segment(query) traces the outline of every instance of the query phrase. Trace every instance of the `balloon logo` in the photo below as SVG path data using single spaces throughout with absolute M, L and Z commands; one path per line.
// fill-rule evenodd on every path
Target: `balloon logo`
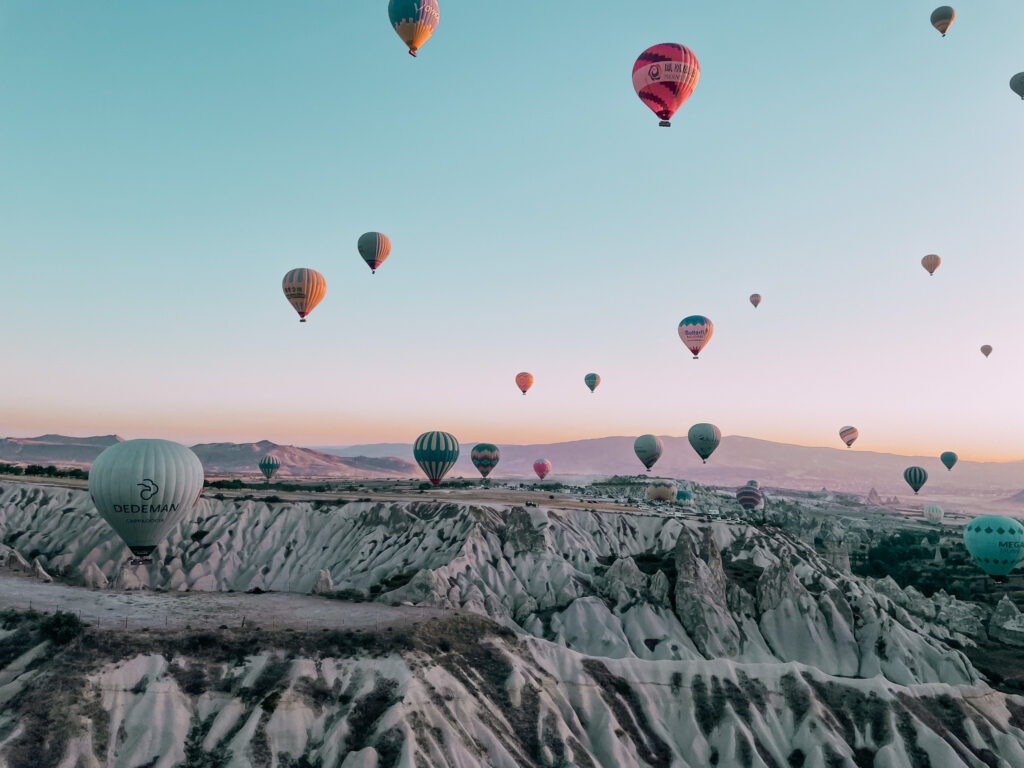
M 930 19 L 932 26 L 937 30 L 945 37 L 947 31 L 955 19 L 955 10 L 949 6 L 942 6 L 935 9 L 932 13 Z
M 715 425 L 708 423 L 700 423 L 692 426 L 688 432 L 688 440 L 693 448 L 701 458 L 702 462 L 706 464 L 708 459 L 719 445 L 721 438 L 721 432 Z
M 360 236 L 357 242 L 357 248 L 361 256 L 371 269 L 371 273 L 375 274 L 376 269 L 387 259 L 391 249 L 391 242 L 384 234 L 377 232 L 367 232 Z
M 1003 516 L 987 515 L 973 519 L 964 529 L 964 544 L 975 563 L 988 574 L 994 576 L 1004 576 L 1010 573 L 1024 556 L 1024 526 L 1016 519 Z
M 420 47 L 429 39 L 436 29 L 439 23 L 440 12 L 437 0 L 389 0 L 388 11 L 390 20 L 396 32 L 403 41 L 408 46 L 410 55 L 415 57 Z
M 689 49 L 677 43 L 666 43 L 652 46 L 644 51 L 634 63 L 632 76 L 634 88 L 640 98 L 660 119 L 659 125 L 666 127 L 671 126 L 670 119 L 682 104 L 691 96 L 699 81 L 700 67 L 696 55 Z
M 542 480 L 550 473 L 552 467 L 551 462 L 545 459 L 538 459 L 533 463 L 533 468 L 539 479 Z
M 528 372 L 519 372 L 515 378 L 516 384 L 524 396 L 533 384 L 534 378 L 532 374 Z
M 693 355 L 693 359 L 698 359 L 698 355 L 708 342 L 713 334 L 713 325 L 708 317 L 697 315 L 686 317 L 680 321 L 678 328 L 678 334 L 680 338 Z
M 159 491 L 159 487 L 151 478 L 145 478 L 142 482 L 137 484 L 142 490 L 140 492 L 140 498 L 145 501 L 149 500 Z
M 500 450 L 496 445 L 492 444 L 481 443 L 474 446 L 471 451 L 471 460 L 473 464 L 485 479 L 496 466 L 500 459 Z
M 585 383 L 592 393 L 601 382 L 601 377 L 595 373 L 587 373 L 584 378 Z
M 904 473 L 904 479 L 912 489 L 916 496 L 920 489 L 925 483 L 928 477 L 927 473 L 922 467 L 912 466 L 906 469 Z
M 280 459 L 270 455 L 268 455 L 261 458 L 258 463 L 258 467 L 268 482 L 279 469 L 281 465 Z
M 286 298 L 300 316 L 300 322 L 306 322 L 306 317 L 320 302 L 324 298 L 326 291 L 326 282 L 322 274 L 313 269 L 303 268 L 296 268 L 285 274 L 283 281 L 283 290 Z
M 981 346 L 980 349 L 981 353 L 987 358 L 991 353 L 993 349 L 991 345 L 986 344 Z
M 949 472 L 957 462 L 959 458 L 955 452 L 948 451 L 942 453 L 940 456 L 940 460 Z
M 421 434 L 414 443 L 414 459 L 434 486 L 438 486 L 443 478 L 455 463 L 459 455 L 459 444 L 456 438 L 449 433 L 440 431 L 432 431 Z
M 636 455 L 649 472 L 651 468 L 658 460 L 661 456 L 663 451 L 663 443 L 659 438 L 651 434 L 644 434 L 635 439 L 634 444 L 634 451 Z
M 663 501 L 668 502 L 675 501 L 677 497 L 677 485 L 675 482 L 662 480 L 654 480 L 647 487 L 647 498 L 652 501 Z
M 841 439 L 846 445 L 848 448 L 852 446 L 853 442 L 855 442 L 859 435 L 858 430 L 852 426 L 844 426 L 839 431 L 839 435 Z
M 923 257 L 921 263 L 924 269 L 932 276 L 941 263 L 941 258 L 937 255 L 931 254 Z
M 756 308 L 758 307 L 762 300 L 762 295 L 755 293 L 750 296 L 749 299 L 750 303 Z

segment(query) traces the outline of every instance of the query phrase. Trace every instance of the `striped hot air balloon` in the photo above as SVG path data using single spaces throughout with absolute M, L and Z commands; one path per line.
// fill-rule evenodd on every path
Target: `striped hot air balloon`
M 379 232 L 367 232 L 360 236 L 357 243 L 357 248 L 361 256 L 371 269 L 373 275 L 377 269 L 387 258 L 391 249 L 391 243 L 387 236 Z
M 944 516 L 944 511 L 942 507 L 936 504 L 926 504 L 923 509 L 923 515 L 926 521 L 933 524 L 940 524 Z
M 925 483 L 928 477 L 927 473 L 923 468 L 915 466 L 910 466 L 904 472 L 904 478 L 913 490 L 915 495 Z
M 500 461 L 500 450 L 495 444 L 479 443 L 472 448 L 471 453 L 471 461 L 485 479 Z
M 721 433 L 717 426 L 709 423 L 699 423 L 692 426 L 688 432 L 688 438 L 691 445 L 697 453 L 702 458 L 702 462 L 706 464 L 708 459 L 719 445 L 721 438 Z
M 691 50 L 682 45 L 674 43 L 665 43 L 652 46 L 644 51 L 634 63 L 632 75 L 634 88 L 640 98 L 660 119 L 659 125 L 669 128 L 671 118 L 681 105 L 691 96 L 699 81 L 700 67 L 697 57 Z
M 259 460 L 258 467 L 268 482 L 280 468 L 281 464 L 280 460 L 276 457 L 271 455 L 266 455 Z
M 663 450 L 663 443 L 659 438 L 651 434 L 644 434 L 635 439 L 634 444 L 634 452 L 649 472 L 651 468 L 658 460 L 662 454 Z
M 440 13 L 438 0 L 389 0 L 388 11 L 390 20 L 396 32 L 403 41 L 408 46 L 410 55 L 415 57 L 420 47 L 429 39 L 436 29 L 439 23 Z
M 427 477 L 434 486 L 440 485 L 442 479 L 457 461 L 459 454 L 459 444 L 456 438 L 449 433 L 441 431 L 432 431 L 421 434 L 414 443 L 414 458 Z
M 713 325 L 708 317 L 697 315 L 685 317 L 678 325 L 678 334 L 680 338 L 693 355 L 693 359 L 698 359 L 698 355 L 708 342 L 713 334 Z
M 763 496 L 762 491 L 758 488 L 748 484 L 739 488 L 736 493 L 736 497 L 742 508 L 748 511 L 753 510 L 763 502 Z
M 749 298 L 750 303 L 756 308 L 758 307 L 762 300 L 762 296 L 760 294 L 754 293 Z
M 515 380 L 517 386 L 521 391 L 524 396 L 534 383 L 534 378 L 532 374 L 528 372 L 521 372 L 516 375 Z
M 940 460 L 949 472 L 954 467 L 958 460 L 958 457 L 956 453 L 951 451 L 941 453 Z
M 933 11 L 930 18 L 932 26 L 945 37 L 947 31 L 955 19 L 955 10 L 949 6 L 940 6 Z
M 855 427 L 851 426 L 844 426 L 839 431 L 839 435 L 841 439 L 849 449 L 856 440 L 858 439 L 859 433 Z
M 551 461 L 544 459 L 537 459 L 533 465 L 533 469 L 541 481 L 550 473 L 552 466 Z
M 592 393 L 601 382 L 601 377 L 595 373 L 587 373 L 584 378 L 585 383 Z
M 1011 572 L 1024 556 L 1024 526 L 1016 519 L 1003 516 L 985 515 L 973 519 L 964 527 L 964 545 L 973 560 L 982 570 L 992 576 L 1005 576 Z
M 286 273 L 283 280 L 283 290 L 287 300 L 299 314 L 300 322 L 306 322 L 306 317 L 320 302 L 324 298 L 326 291 L 326 281 L 322 274 L 313 269 L 305 268 L 295 268 Z
M 647 487 L 647 499 L 654 501 L 664 501 L 668 502 L 676 500 L 678 488 L 676 483 L 668 480 L 653 480 Z
M 922 258 L 921 263 L 924 269 L 932 276 L 934 273 L 941 264 L 941 259 L 938 255 L 930 254 Z

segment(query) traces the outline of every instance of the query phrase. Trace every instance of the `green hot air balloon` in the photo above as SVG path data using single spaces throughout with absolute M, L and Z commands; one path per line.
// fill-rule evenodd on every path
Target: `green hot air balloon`
M 719 445 L 721 438 L 721 432 L 715 425 L 708 423 L 699 423 L 692 426 L 688 432 L 688 438 L 691 445 L 705 463 Z
M 646 434 L 638 437 L 634 442 L 634 452 L 646 468 L 648 472 L 658 460 L 662 454 L 663 450 L 663 445 L 661 440 L 657 437 L 651 434 Z
M 259 460 L 258 467 L 268 482 L 280 468 L 281 464 L 280 460 L 276 457 L 271 455 L 266 455 Z
M 691 491 L 683 489 L 684 490 L 678 490 L 676 496 L 676 500 L 682 502 L 688 502 L 693 500 L 693 495 Z
M 916 496 L 920 489 L 926 482 L 928 477 L 927 473 L 923 468 L 915 466 L 910 466 L 904 472 L 904 478 L 913 490 Z
M 1005 576 L 1011 572 L 1024 556 L 1024 527 L 1019 520 L 1003 516 L 988 515 L 975 518 L 966 525 L 964 531 L 964 545 L 976 564 L 990 576 Z
M 500 461 L 500 450 L 496 445 L 492 444 L 481 443 L 474 446 L 471 451 L 471 461 L 485 479 Z
M 958 457 L 956 453 L 948 450 L 940 455 L 940 459 L 944 466 L 950 471 L 954 467 L 958 460 Z
M 459 444 L 456 438 L 449 433 L 441 431 L 432 431 L 421 434 L 414 443 L 414 458 L 427 477 L 434 486 L 438 486 L 443 478 L 455 463 L 459 455 Z
M 599 375 L 595 373 L 589 373 L 585 375 L 584 381 L 586 385 L 590 390 L 593 393 L 596 388 L 600 383 L 601 379 Z

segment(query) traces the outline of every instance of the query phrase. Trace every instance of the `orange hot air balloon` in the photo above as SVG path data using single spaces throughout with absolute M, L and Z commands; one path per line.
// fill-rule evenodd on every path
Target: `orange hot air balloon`
M 307 315 L 320 303 L 326 292 L 326 281 L 322 274 L 315 270 L 306 268 L 298 268 L 289 271 L 284 277 L 282 285 L 285 296 L 300 316 L 300 322 L 306 322 Z
M 922 258 L 921 263 L 922 265 L 931 276 L 932 276 L 941 263 L 941 259 L 938 255 L 930 254 Z
M 533 384 L 534 378 L 532 374 L 528 372 L 521 372 L 516 375 L 515 380 L 518 387 L 522 392 L 524 396 Z

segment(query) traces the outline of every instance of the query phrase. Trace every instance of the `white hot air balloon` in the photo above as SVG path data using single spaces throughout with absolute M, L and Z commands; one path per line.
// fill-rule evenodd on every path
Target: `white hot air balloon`
M 107 448 L 98 456 L 89 472 L 89 490 L 97 510 L 138 558 L 146 558 L 195 505 L 202 491 L 204 478 L 201 462 L 191 450 L 175 442 L 156 439 L 138 439 L 121 442 Z

